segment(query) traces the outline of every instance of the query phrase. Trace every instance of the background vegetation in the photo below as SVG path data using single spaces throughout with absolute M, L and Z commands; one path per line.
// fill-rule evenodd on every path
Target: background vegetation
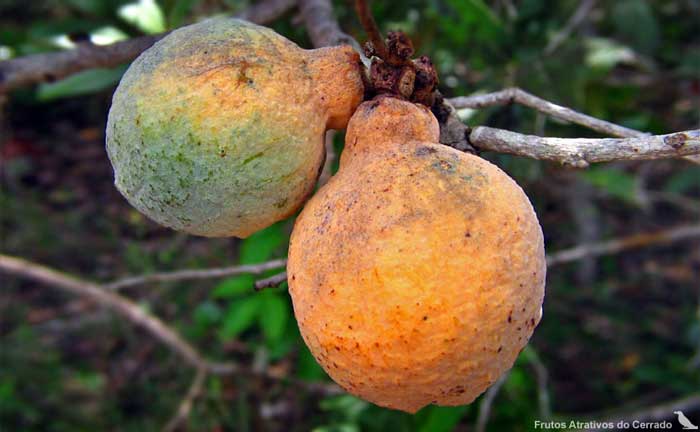
M 693 0 L 626 0 L 599 2 L 558 46 L 551 45 L 578 7 L 579 1 L 410 0 L 399 2 L 374 2 L 373 11 L 382 30 L 403 29 L 414 39 L 418 53 L 431 56 L 440 71 L 442 92 L 451 96 L 518 86 L 540 96 L 614 122 L 658 134 L 699 127 L 700 116 L 700 3 Z M 536 419 L 599 418 L 696 394 L 700 386 L 700 250 L 697 241 L 682 241 L 550 268 L 543 320 L 494 401 L 488 430 L 528 431 Z M 129 206 L 112 185 L 112 173 L 104 149 L 104 128 L 111 95 L 124 68 L 89 70 L 67 79 L 19 90 L 4 99 L 0 123 L 0 218 L 2 251 L 96 280 L 172 269 L 199 268 L 258 262 L 285 256 L 292 220 L 279 223 L 245 240 L 196 238 L 158 227 Z M 157 430 L 169 420 L 190 383 L 193 371 L 176 356 L 146 334 L 85 299 L 68 296 L 39 285 L 2 275 L 0 294 L 0 430 L 72 431 L 77 430 Z M 681 160 L 597 165 L 585 170 L 573 170 L 532 160 L 488 154 L 489 158 L 518 180 L 531 198 L 542 223 L 549 253 L 580 244 L 697 222 L 700 211 L 700 168 Z M 218 280 L 154 284 L 130 288 L 123 292 L 169 323 L 212 358 L 226 359 L 310 381 L 328 379 L 307 351 L 298 332 L 285 286 L 255 294 L 251 275 Z M 347 395 L 325 397 L 296 386 L 243 374 L 208 378 L 188 420 L 191 430 L 473 431 L 481 399 L 468 406 L 452 408 L 427 407 L 414 416 L 379 408 Z M 88 35 L 97 44 L 175 28 L 212 15 L 243 10 L 248 2 L 228 0 L 59 0 L 30 1 L 0 0 L 0 60 L 34 53 L 71 48 L 72 40 Z M 470 125 L 484 124 L 529 133 L 567 137 L 596 135 L 588 130 L 547 119 L 525 108 L 515 106 L 460 112 Z M 270 26 L 304 47 L 311 44 L 292 12 Z M 334 4 L 343 29 L 359 40 L 365 39 L 348 3 L 339 0 Z M 700 406 L 684 413 L 700 424 Z M 340 152 L 343 138 L 338 134 L 335 145 Z

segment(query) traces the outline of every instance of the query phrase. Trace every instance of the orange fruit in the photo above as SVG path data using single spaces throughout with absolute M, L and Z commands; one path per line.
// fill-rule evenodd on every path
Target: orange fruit
M 295 223 L 289 250 L 288 274 L 289 290 L 302 336 L 316 359 L 331 377 L 348 392 L 381 406 L 413 412 L 428 404 L 457 405 L 470 403 L 510 368 L 540 321 L 546 270 L 542 232 L 533 208 L 522 189 L 504 172 L 484 159 L 438 144 L 439 131 L 436 119 L 426 108 L 389 96 L 363 103 L 350 120 L 338 173 L 310 199 Z

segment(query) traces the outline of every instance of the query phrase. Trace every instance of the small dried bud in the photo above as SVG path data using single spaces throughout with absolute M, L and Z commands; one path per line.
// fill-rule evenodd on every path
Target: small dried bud
M 389 56 L 394 58 L 398 62 L 400 63 L 409 59 L 415 53 L 412 42 L 403 32 L 389 32 L 386 40 L 389 53 Z
M 432 106 L 434 99 L 434 90 L 436 89 L 438 82 L 438 78 L 437 73 L 430 59 L 426 56 L 421 56 L 421 57 L 413 61 L 416 73 L 415 86 L 415 90 L 411 99 L 415 102 L 428 106 Z
M 394 93 L 396 85 L 400 78 L 400 70 L 386 63 L 379 59 L 374 59 L 370 69 L 370 80 L 374 89 L 378 93 Z
M 397 93 L 407 99 L 410 98 L 413 93 L 414 89 L 414 85 L 416 77 L 416 73 L 411 67 L 406 66 L 402 70 L 398 79 L 396 86 Z

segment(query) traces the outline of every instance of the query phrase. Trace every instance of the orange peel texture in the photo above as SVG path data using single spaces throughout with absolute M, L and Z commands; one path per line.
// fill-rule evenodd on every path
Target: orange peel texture
M 546 268 L 542 232 L 532 206 L 522 189 L 500 169 L 481 158 L 438 144 L 438 122 L 426 108 L 393 98 L 385 97 L 361 104 L 349 124 L 339 172 L 311 198 L 297 220 L 291 238 L 288 267 L 289 288 L 301 333 L 316 360 L 339 385 L 353 394 L 378 405 L 412 413 L 429 404 L 458 405 L 470 403 L 511 367 L 541 318 Z

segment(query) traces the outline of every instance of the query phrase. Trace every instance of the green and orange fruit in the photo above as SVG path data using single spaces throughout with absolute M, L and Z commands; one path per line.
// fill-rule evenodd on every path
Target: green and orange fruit
M 116 186 L 133 206 L 160 224 L 197 235 L 244 237 L 294 213 L 311 193 L 324 159 L 323 133 L 330 128 L 344 128 L 364 93 L 358 54 L 349 45 L 306 51 L 269 29 L 233 18 L 216 18 L 175 30 L 141 55 L 129 68 L 115 92 L 107 126 L 107 150 L 114 169 Z

